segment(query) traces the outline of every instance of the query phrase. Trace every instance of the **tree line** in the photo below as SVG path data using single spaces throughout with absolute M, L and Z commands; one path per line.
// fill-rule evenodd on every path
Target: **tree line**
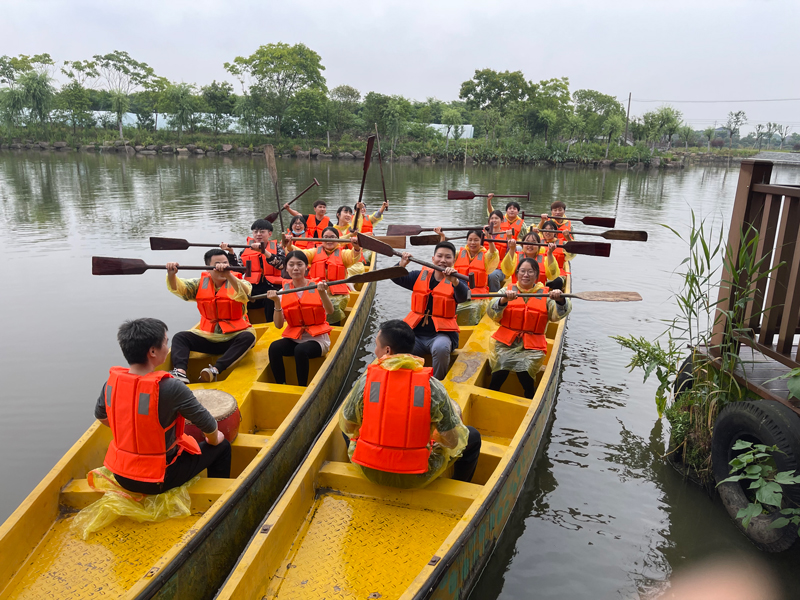
M 476 70 L 473 77 L 461 84 L 457 100 L 445 102 L 432 97 L 422 101 L 370 91 L 364 95 L 349 84 L 328 88 L 320 55 L 303 44 L 278 43 L 263 45 L 249 56 L 239 56 L 223 65 L 236 83 L 214 81 L 204 86 L 169 80 L 121 50 L 85 59 L 56 62 L 49 54 L 0 56 L 0 136 L 9 137 L 20 132 L 45 133 L 52 127 L 66 127 L 75 135 L 102 127 L 115 129 L 124 138 L 124 114 L 135 113 L 137 130 L 154 132 L 166 123 L 180 141 L 185 133 L 229 134 L 234 132 L 256 140 L 264 138 L 324 140 L 330 148 L 331 141 L 364 137 L 376 126 L 393 151 L 399 141 L 444 143 L 446 152 L 451 139 L 459 139 L 465 124 L 471 124 L 486 147 L 497 147 L 505 143 L 559 146 L 567 156 L 574 147 L 589 144 L 603 148 L 607 158 L 612 144 L 670 147 L 676 137 L 688 147 L 702 138 L 710 148 L 723 131 L 731 148 L 746 117 L 743 111 L 731 112 L 722 132 L 710 127 L 700 134 L 684 122 L 681 112 L 667 105 L 626 120 L 626 110 L 614 96 L 587 89 L 571 91 L 567 76 L 539 81 L 527 80 L 521 71 Z M 790 128 L 771 123 L 756 126 L 757 142 L 779 135 L 782 148 Z M 428 125 L 440 124 L 439 132 Z

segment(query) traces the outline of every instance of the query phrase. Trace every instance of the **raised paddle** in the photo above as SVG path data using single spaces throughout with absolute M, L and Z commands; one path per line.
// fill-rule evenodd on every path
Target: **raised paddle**
M 375 282 L 402 277 L 409 273 L 404 267 L 392 267 L 378 270 L 370 271 L 341 280 L 325 282 L 329 286 L 344 284 L 358 284 Z M 294 293 L 316 289 L 317 283 L 313 285 L 278 291 L 276 295 L 281 295 Z M 251 296 L 250 300 L 266 298 L 268 294 L 258 294 L 260 295 Z
M 393 248 L 406 249 L 406 240 L 405 236 L 369 236 L 382 241 Z M 334 240 L 330 238 L 318 238 L 292 237 L 290 241 L 304 241 L 313 242 L 317 244 L 334 241 L 336 243 L 346 244 L 351 243 L 349 239 L 344 239 Z
M 151 250 L 186 250 L 192 247 L 206 247 L 210 248 L 219 247 L 219 244 L 197 243 L 191 243 L 184 239 L 174 238 L 149 237 Z M 229 248 L 240 249 L 252 248 L 250 245 L 235 245 L 229 244 Z M 263 241 L 260 245 L 262 250 L 266 247 Z
M 359 220 L 361 217 L 361 213 L 358 206 L 362 201 L 366 178 L 370 163 L 376 136 L 372 135 L 367 138 L 367 145 L 364 160 L 361 186 L 358 200 L 354 208 L 354 213 L 353 222 L 351 226 L 351 232 L 355 232 L 359 230 Z
M 577 294 L 562 294 L 561 298 L 571 298 L 589 301 L 616 302 L 630 302 L 641 301 L 642 297 L 636 292 L 593 291 L 583 292 Z M 485 298 L 504 297 L 504 294 L 498 293 L 490 293 L 488 294 L 472 294 L 471 298 Z M 529 294 L 523 293 L 516 296 L 526 298 L 546 298 L 550 295 L 544 294 Z
M 391 257 L 393 256 L 402 257 L 402 253 L 395 250 L 387 244 L 373 237 L 361 233 L 357 233 L 359 244 L 362 248 L 367 249 L 382 255 Z M 421 265 L 443 273 L 445 269 L 426 261 L 421 260 L 410 256 L 409 260 Z M 455 272 L 454 276 L 460 280 L 470 285 L 470 287 L 474 287 L 474 272 L 469 277 Z
M 560 220 L 565 220 L 581 222 L 586 225 L 609 228 L 614 228 L 616 220 L 615 218 L 598 217 L 592 217 L 592 216 L 580 218 L 563 216 L 564 217 L 556 217 L 549 214 L 547 218 L 557 221 Z M 524 220 L 525 217 L 540 217 L 540 215 L 527 214 L 523 212 L 521 216 Z
M 126 258 L 104 257 L 92 256 L 92 275 L 125 275 L 142 274 L 146 271 L 152 269 L 166 270 L 166 265 L 152 265 L 146 264 L 142 259 Z M 180 265 L 179 270 L 214 270 L 214 267 L 206 265 L 200 266 L 186 266 Z M 248 277 L 251 272 L 250 267 L 234 267 L 228 266 L 226 270 L 243 273 Z
M 292 204 L 312 188 L 312 187 L 321 185 L 320 184 L 315 177 L 313 183 L 308 186 L 294 198 L 286 204 L 287 206 Z M 275 221 L 278 216 L 278 212 L 273 212 L 264 218 L 271 223 Z M 286 206 L 282 206 L 280 210 L 286 210 Z
M 274 148 L 271 144 L 267 144 L 264 149 L 265 157 L 270 177 L 273 183 L 275 191 L 278 211 L 278 215 L 280 222 L 281 231 L 285 231 L 284 224 L 282 218 L 282 208 L 279 196 L 279 187 L 276 163 L 274 153 Z
M 388 204 L 388 200 L 386 192 L 384 176 L 382 166 L 382 155 L 380 146 L 380 142 L 378 130 L 377 123 L 375 123 L 376 142 L 378 147 L 378 160 L 380 171 L 384 202 Z M 388 213 L 388 207 L 383 211 Z
M 488 194 L 477 194 L 470 191 L 448 190 L 448 200 L 470 200 L 476 197 L 488 197 Z M 495 193 L 494 198 L 529 198 L 529 194 L 505 195 L 496 195 Z
M 568 233 L 576 235 L 586 235 L 603 237 L 605 239 L 619 241 L 637 241 L 646 242 L 648 239 L 648 233 L 645 231 L 623 230 L 616 230 L 612 229 L 601 233 L 595 232 L 571 231 Z M 537 229 L 532 229 L 535 231 L 542 231 Z
M 386 235 L 411 236 L 417 235 L 424 231 L 433 231 L 434 227 L 424 227 L 417 225 L 397 225 L 393 224 L 388 226 Z M 478 225 L 480 226 L 468 227 L 441 227 L 442 231 L 460 231 L 479 230 L 483 229 L 486 225 Z
M 557 248 L 563 248 L 565 252 L 572 254 L 576 254 L 605 257 L 610 257 L 611 245 L 607 243 L 594 242 L 569 241 L 563 244 L 557 244 Z M 523 241 L 516 241 L 516 244 L 545 247 L 549 244 L 545 242 L 540 243 Z M 497 244 L 508 244 L 509 240 L 502 240 L 487 237 L 485 240 Z

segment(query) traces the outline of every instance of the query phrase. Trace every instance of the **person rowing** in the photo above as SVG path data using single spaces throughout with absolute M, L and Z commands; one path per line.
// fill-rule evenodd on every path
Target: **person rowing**
M 492 239 L 496 239 L 504 241 L 514 238 L 512 230 L 503 230 L 504 216 L 500 210 L 493 210 L 489 216 L 488 225 L 485 232 L 485 236 L 484 247 L 488 250 Z M 503 259 L 507 250 L 507 244 L 498 244 L 499 260 Z
M 357 237 L 351 237 L 349 243 L 353 249 L 342 248 L 343 244 L 339 243 L 339 232 L 333 227 L 327 227 L 322 234 L 323 243 L 314 248 L 300 249 L 292 245 L 291 237 L 287 236 L 288 251 L 301 250 L 309 261 L 309 277 L 314 280 L 335 281 L 344 279 L 355 274 L 363 273 L 363 267 L 355 273 L 350 271 L 355 265 L 360 264 L 361 252 Z M 350 287 L 346 284 L 337 284 L 329 288 L 328 292 L 334 307 L 334 313 L 328 316 L 328 322 L 336 327 L 344 317 L 344 310 L 349 299 Z
M 456 306 L 470 299 L 469 287 L 455 276 L 457 272 L 454 267 L 456 251 L 452 243 L 444 241 L 435 246 L 431 262 L 445 271 L 443 272 L 425 267 L 421 270 L 412 271 L 403 277 L 391 280 L 396 284 L 412 292 L 411 310 L 404 320 L 414 331 L 415 339 L 413 354 L 420 356 L 430 354 L 432 358 L 433 376 L 440 380 L 444 379 L 449 366 L 451 352 L 458 348 L 459 338 L 459 326 L 456 319 Z M 399 263 L 402 268 L 408 266 L 412 254 L 404 252 Z
M 374 226 L 383 219 L 383 213 L 388 207 L 388 201 L 384 201 L 379 210 L 378 210 L 371 215 L 367 215 L 366 207 L 364 203 L 361 203 L 360 211 L 361 211 L 360 227 L 359 232 L 372 235 L 374 231 Z
M 511 277 L 512 283 L 517 283 L 516 270 L 519 261 L 523 258 L 531 258 L 537 261 L 539 268 L 539 283 L 544 284 L 559 277 L 560 271 L 554 253 L 557 248 L 556 244 L 551 242 L 546 248 L 540 246 L 521 244 L 518 252 L 516 243 L 513 239 L 508 242 L 508 252 L 500 264 L 500 268 L 491 273 L 489 277 L 489 286 L 493 293 L 502 288 L 506 278 Z M 524 236 L 522 241 L 527 242 L 541 243 L 539 235 L 534 231 L 530 231 Z
M 305 227 L 306 237 L 321 237 L 323 230 L 331 224 L 330 218 L 326 215 L 327 209 L 327 203 L 323 200 L 316 200 L 313 204 L 313 213 L 308 215 L 303 215 L 299 212 L 291 208 L 288 203 L 284 203 L 284 208 L 294 217 L 302 217 L 305 221 Z
M 332 329 L 326 318 L 334 313 L 334 307 L 328 294 L 328 285 L 323 281 L 319 281 L 316 289 L 280 295 L 274 290 L 267 291 L 267 298 L 274 303 L 274 322 L 276 327 L 281 328 L 286 323 L 281 339 L 272 342 L 268 351 L 270 364 L 276 383 L 286 384 L 286 375 L 283 360 L 284 356 L 294 356 L 298 386 L 308 386 L 308 381 L 310 360 L 327 354 L 331 344 L 329 333 Z M 291 279 L 283 284 L 283 291 L 313 285 L 314 281 L 308 280 L 309 260 L 302 250 L 293 250 L 286 256 L 286 270 Z
M 544 242 L 550 244 L 558 242 L 559 238 L 569 235 L 568 233 L 564 234 L 560 233 L 558 224 L 553 220 L 549 220 L 544 223 L 543 227 L 540 231 Z M 558 265 L 561 275 L 565 276 L 568 274 L 565 268 L 565 263 L 574 260 L 575 254 L 565 252 L 564 248 L 556 247 L 552 253 Z
M 159 494 L 182 485 L 206 469 L 209 478 L 229 478 L 231 466 L 231 446 L 217 427 L 217 421 L 179 378 L 157 368 L 166 361 L 169 349 L 166 323 L 154 318 L 141 318 L 124 322 L 118 329 L 117 340 L 129 367 L 112 367 L 94 409 L 94 417 L 111 429 L 112 437 L 104 462 L 120 486 L 134 493 Z M 187 419 L 203 432 L 205 440 L 199 443 L 183 431 Z
M 524 221 L 519 215 L 521 211 L 521 207 L 519 203 L 515 201 L 511 201 L 507 203 L 505 208 L 506 212 L 501 225 L 502 231 L 512 231 L 514 239 L 522 239 L 527 232 L 527 227 Z M 492 201 L 494 194 L 490 192 L 487 196 L 487 216 L 491 216 L 494 211 Z
M 302 215 L 292 217 L 290 223 L 289 232 L 293 238 L 306 237 L 314 237 L 316 236 L 306 235 L 306 221 Z M 293 245 L 299 249 L 307 249 L 316 247 L 315 242 L 305 241 L 294 241 Z
M 228 255 L 222 249 L 214 248 L 204 254 L 205 264 L 213 268 L 209 271 L 203 271 L 201 278 L 183 279 L 176 277 L 180 266 L 177 262 L 167 263 L 167 286 L 170 292 L 184 300 L 196 302 L 200 315 L 200 322 L 190 330 L 177 333 L 174 337 L 172 347 L 172 376 L 188 384 L 187 370 L 190 351 L 220 355 L 215 364 L 203 369 L 200 374 L 200 380 L 207 382 L 216 381 L 219 374 L 238 362 L 256 343 L 255 331 L 248 318 L 246 305 L 252 290 L 251 284 L 229 269 Z
M 265 219 L 257 219 L 251 226 L 252 236 L 247 238 L 247 243 L 251 246 L 242 250 L 238 258 L 231 247 L 226 243 L 221 243 L 220 248 L 228 254 L 228 261 L 233 266 L 241 265 L 245 266 L 249 262 L 251 266 L 251 274 L 243 278 L 252 285 L 251 295 L 263 294 L 272 289 L 280 289 L 282 279 L 281 274 L 284 264 L 284 250 L 272 237 L 274 225 Z M 271 308 L 264 298 L 247 303 L 248 311 L 265 309 L 265 323 L 271 323 L 273 317 Z
M 554 201 L 551 205 L 551 216 L 543 213 L 537 229 L 542 230 L 548 220 L 553 220 L 559 233 L 556 239 L 561 243 L 573 240 L 572 229 L 572 225 L 570 220 L 566 219 L 566 204 L 561 201 Z
M 364 477 L 375 484 L 403 488 L 422 488 L 440 476 L 452 463 L 454 480 L 469 482 L 473 477 L 480 455 L 481 437 L 477 429 L 464 425 L 459 405 L 451 399 L 442 383 L 434 376 L 431 368 L 425 368 L 423 359 L 415 354 L 416 342 L 414 331 L 402 320 L 392 320 L 382 323 L 375 339 L 375 359 L 355 384 L 344 401 L 338 424 L 348 440 L 348 456 Z
M 517 282 L 500 291 L 505 297 L 494 299 L 487 308 L 487 315 L 501 326 L 491 337 L 495 340 L 490 352 L 489 361 L 492 372 L 489 388 L 499 391 L 511 371 L 515 372 L 527 398 L 533 398 L 535 390 L 535 379 L 543 363 L 547 350 L 546 330 L 548 322 L 556 322 L 565 318 L 571 310 L 570 300 L 562 297 L 562 290 L 549 290 L 539 282 L 539 264 L 535 258 L 525 257 L 519 260 L 516 268 Z M 547 298 L 521 298 L 519 294 L 539 293 L 546 294 Z
M 498 251 L 495 245 L 491 240 L 484 245 L 484 231 L 475 229 L 468 231 L 465 246 L 459 249 L 454 265 L 458 273 L 468 276 L 474 274 L 474 286 L 469 287 L 472 293 L 490 293 L 489 274 L 496 270 L 500 260 Z M 467 326 L 476 325 L 485 313 L 486 300 L 469 300 L 458 305 L 457 312 L 457 318 L 459 325 Z

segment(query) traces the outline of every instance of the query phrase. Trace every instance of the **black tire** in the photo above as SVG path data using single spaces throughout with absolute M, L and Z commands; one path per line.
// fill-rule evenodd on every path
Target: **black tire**
M 712 467 L 715 480 L 717 484 L 729 476 L 730 467 L 729 463 L 739 452 L 733 450 L 733 445 L 740 439 L 769 446 L 776 445 L 781 452 L 772 455 L 778 471 L 797 471 L 800 467 L 800 417 L 785 405 L 770 400 L 732 402 L 716 418 L 712 439 Z M 740 482 L 729 482 L 718 486 L 717 491 L 727 511 L 738 527 L 759 549 L 770 552 L 781 552 L 792 546 L 798 538 L 797 527 L 791 524 L 779 529 L 772 529 L 768 526 L 778 517 L 777 512 L 754 517 L 746 530 L 736 516 L 739 510 L 747 506 L 749 501 Z M 786 507 L 800 505 L 800 485 L 782 486 Z
M 686 357 L 680 366 L 673 386 L 673 390 L 676 397 L 681 393 L 692 388 L 693 384 L 693 357 L 692 354 Z

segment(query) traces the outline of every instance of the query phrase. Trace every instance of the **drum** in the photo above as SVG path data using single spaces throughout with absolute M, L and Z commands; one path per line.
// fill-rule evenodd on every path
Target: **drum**
M 217 427 L 228 441 L 232 442 L 236 439 L 241 421 L 241 415 L 236 400 L 231 394 L 215 389 L 198 389 L 193 391 L 196 398 L 211 414 L 217 420 Z M 205 437 L 202 431 L 187 420 L 185 424 L 185 433 L 193 437 L 199 442 L 205 441 Z

